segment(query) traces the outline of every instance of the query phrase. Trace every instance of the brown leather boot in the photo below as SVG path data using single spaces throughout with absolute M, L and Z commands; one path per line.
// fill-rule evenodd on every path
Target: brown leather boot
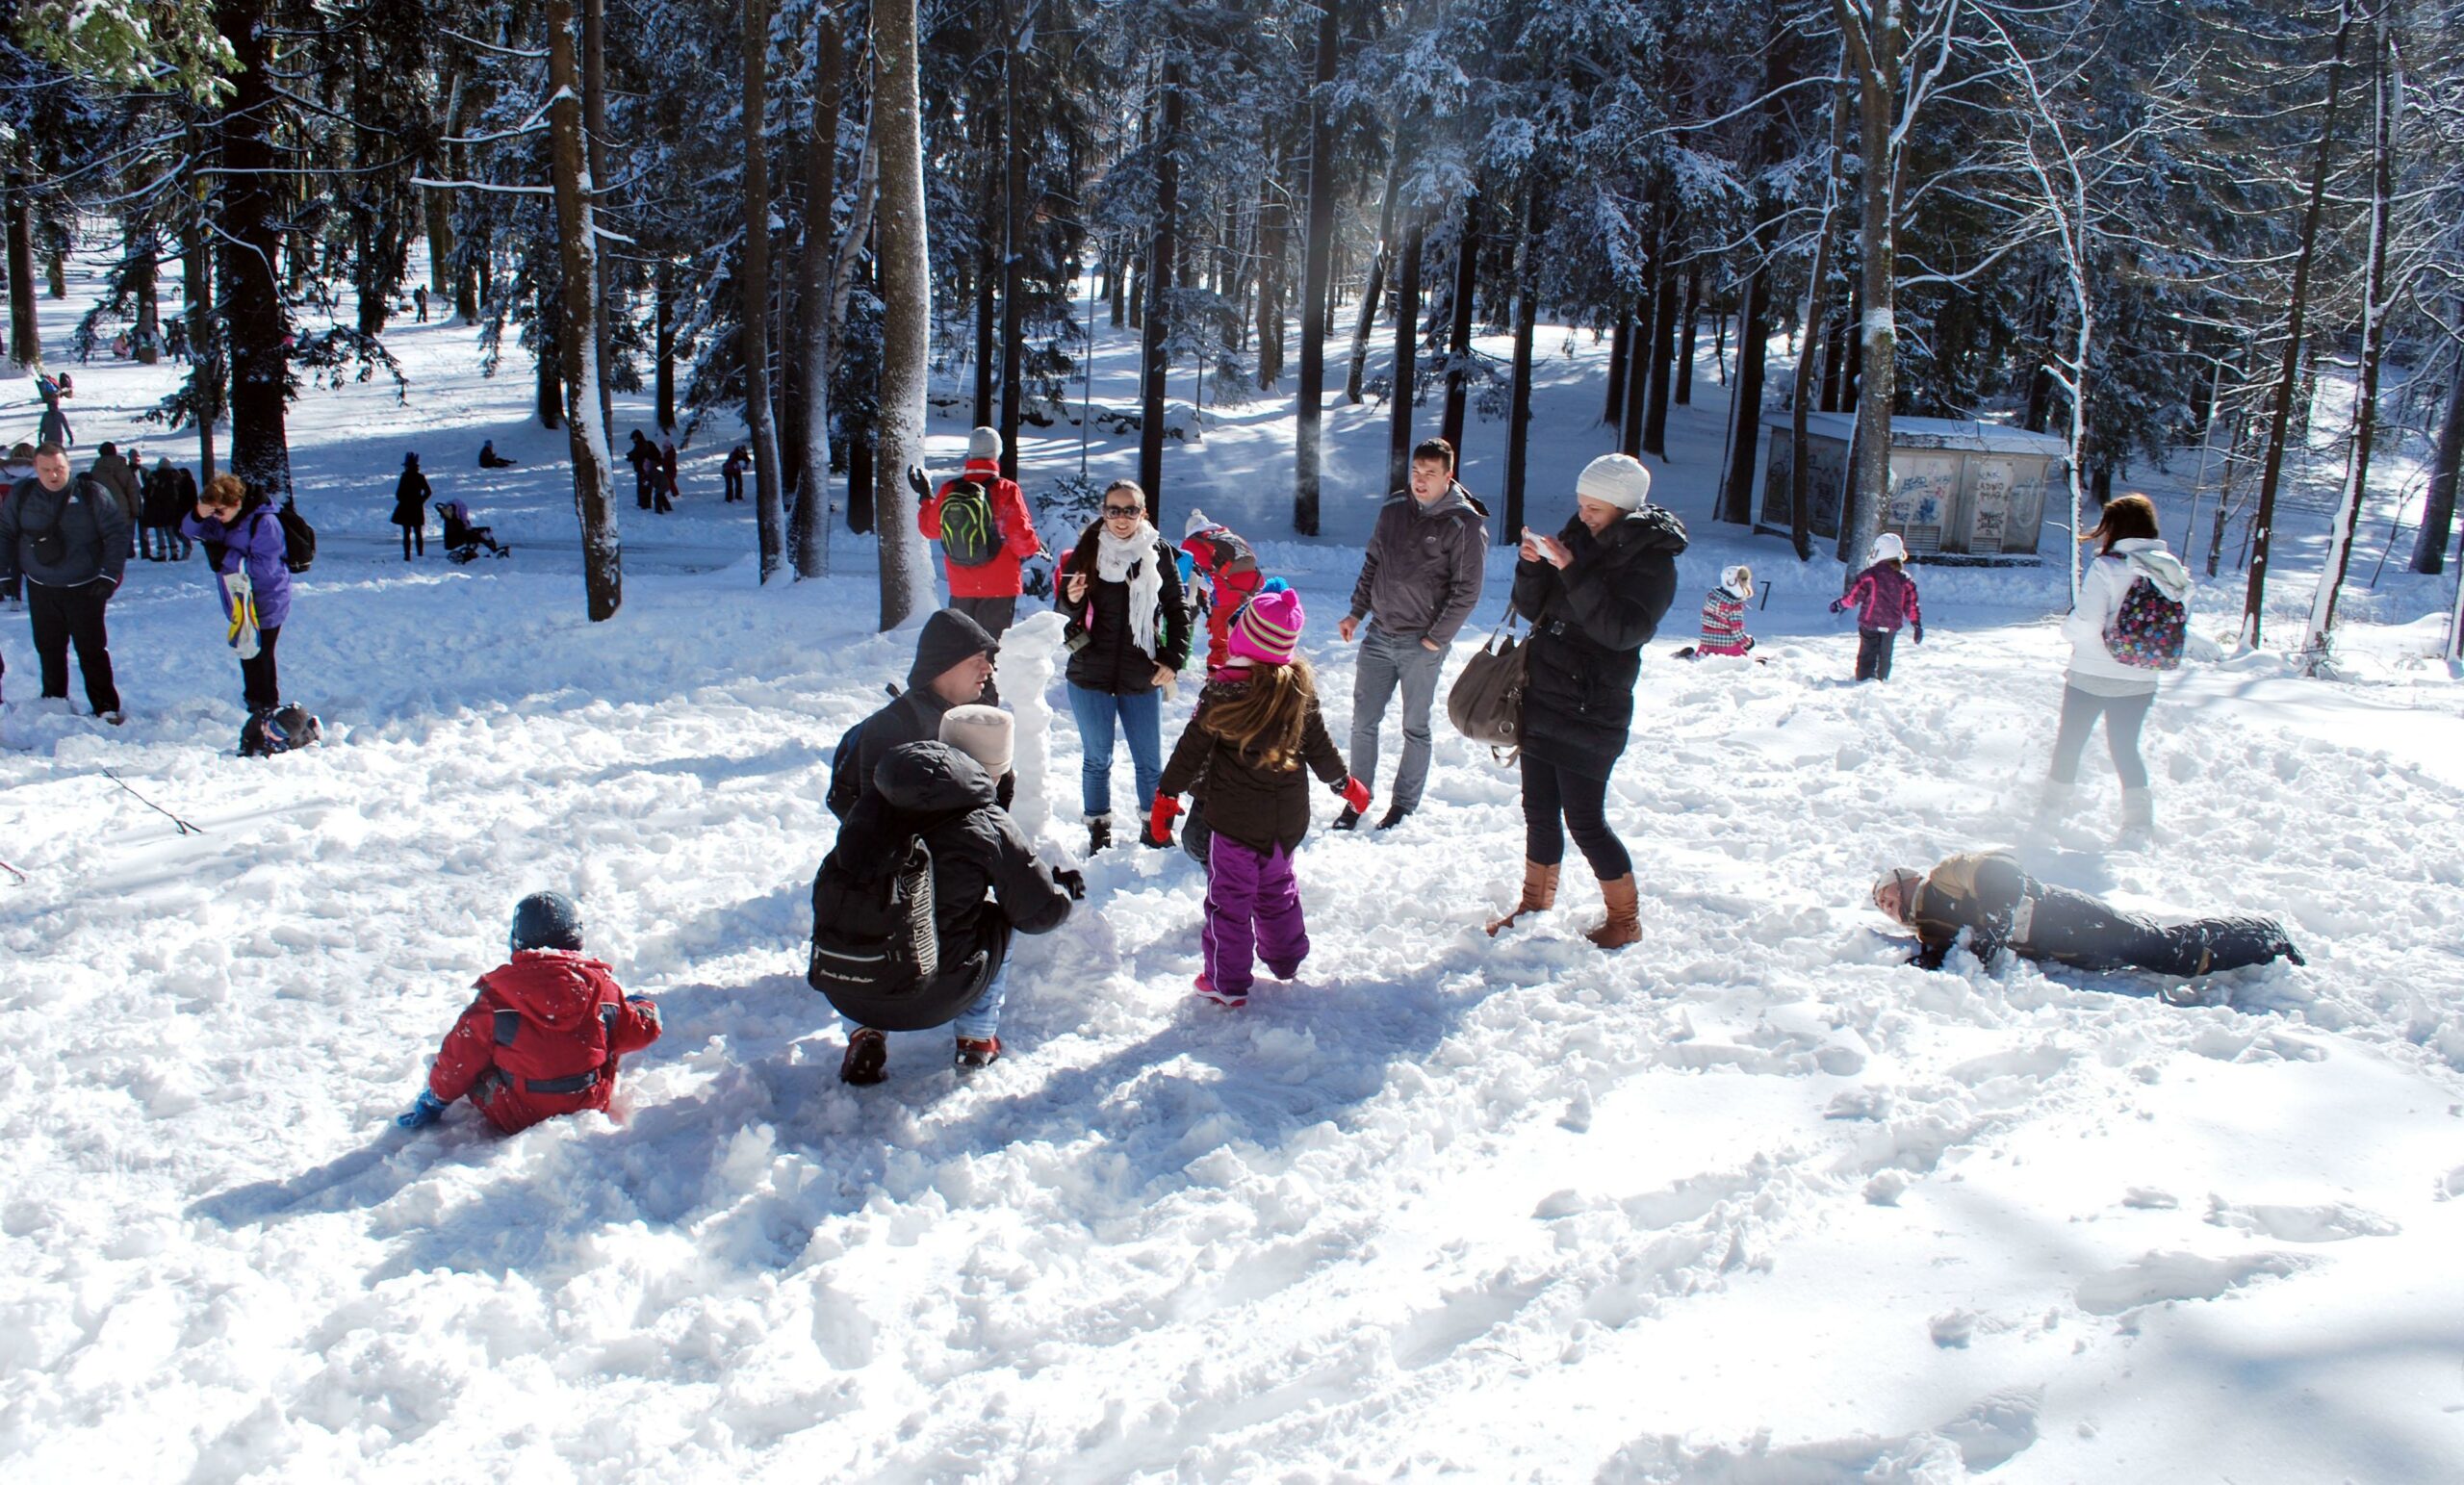
M 1503 917 L 1490 921 L 1486 927 L 1489 935 L 1494 936 L 1512 924 L 1524 913 L 1549 910 L 1553 905 L 1559 879 L 1560 867 L 1556 865 L 1544 866 L 1527 859 L 1521 899 L 1516 907 Z
M 1639 941 L 1638 892 L 1634 876 L 1630 872 L 1618 879 L 1602 881 L 1601 884 L 1607 910 L 1606 920 L 1601 927 L 1586 934 L 1588 939 L 1604 950 L 1613 950 Z

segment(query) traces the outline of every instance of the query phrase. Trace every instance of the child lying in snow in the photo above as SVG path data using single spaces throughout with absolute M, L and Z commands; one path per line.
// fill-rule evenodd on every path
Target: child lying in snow
M 416 1104 L 395 1122 L 413 1130 L 436 1121 L 454 1100 L 467 1096 L 499 1131 L 510 1134 L 555 1115 L 609 1106 L 621 1055 L 650 1046 L 662 1032 L 656 1005 L 647 997 L 626 997 L 605 963 L 583 957 L 579 909 L 563 894 L 544 892 L 525 897 L 516 909 L 510 937 L 511 960 L 476 981 L 477 995 L 447 1036 Z

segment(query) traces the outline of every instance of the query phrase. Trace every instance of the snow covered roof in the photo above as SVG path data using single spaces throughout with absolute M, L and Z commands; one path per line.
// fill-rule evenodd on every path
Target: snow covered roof
M 1980 421 L 1894 416 L 1892 422 L 1893 448 L 1959 449 L 1985 452 L 2034 454 L 2061 459 L 2066 453 L 2066 442 L 2058 436 Z M 1810 412 L 1807 417 L 1808 435 L 1845 443 L 1851 441 L 1856 421 L 1853 413 Z M 1762 415 L 1765 427 L 1785 429 L 1791 425 L 1792 413 L 1783 410 Z

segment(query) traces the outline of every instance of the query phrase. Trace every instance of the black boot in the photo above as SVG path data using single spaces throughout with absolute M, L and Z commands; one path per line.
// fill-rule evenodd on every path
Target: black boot
M 1095 815 L 1087 820 L 1090 835 L 1089 855 L 1092 855 L 1110 847 L 1112 843 L 1112 829 L 1109 815 Z

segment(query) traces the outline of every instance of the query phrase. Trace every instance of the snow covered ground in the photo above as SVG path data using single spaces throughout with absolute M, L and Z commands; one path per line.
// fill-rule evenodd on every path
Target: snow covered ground
M 1930 625 L 1887 687 L 1848 686 L 1853 638 L 1823 612 L 1839 572 L 1707 520 L 1724 405 L 1707 352 L 1661 488 L 1697 533 L 1611 799 L 1644 881 L 1645 941 L 1612 958 L 1583 943 L 1598 889 L 1496 942 L 1478 929 L 1516 884 L 1522 839 L 1513 776 L 1441 728 L 1427 808 L 1389 837 L 1313 836 L 1299 865 L 1317 953 L 1237 1014 L 1192 1004 L 1201 879 L 1179 853 L 1109 852 L 1066 927 L 1019 945 L 1001 1064 L 962 1085 L 942 1033 L 893 1037 L 888 1084 L 859 1092 L 835 1081 L 841 1037 L 800 975 L 830 747 L 905 668 L 911 638 L 875 635 L 871 544 L 840 532 L 827 582 L 757 587 L 749 507 L 717 504 L 718 437 L 688 449 L 682 511 L 656 521 L 625 502 L 626 606 L 610 624 L 585 623 L 561 436 L 524 427 L 527 376 L 480 380 L 467 328 L 401 327 L 410 403 L 372 386 L 307 396 L 294 411 L 303 506 L 323 533 L 281 649 L 286 691 L 324 714 L 325 746 L 266 763 L 232 756 L 243 711 L 200 566 L 138 565 L 111 618 L 130 723 L 117 730 L 37 705 L 23 620 L 1 614 L 0 854 L 30 881 L 1 889 L 0 1473 L 21 1479 L 1572 1480 L 1726 1482 L 2025 1480 L 2450 1481 L 2464 1476 L 2463 691 L 2429 660 L 2451 587 L 2393 573 L 2350 600 L 2346 681 L 2297 680 L 2275 652 L 2185 672 L 2149 724 L 2162 839 L 2114 853 L 2111 788 L 2050 839 L 2022 824 L 2060 692 L 2060 572 L 1918 571 Z M 666 1039 L 629 1065 L 621 1111 L 489 1139 L 463 1111 L 419 1137 L 391 1127 L 523 892 L 551 885 L 582 900 L 593 949 L 666 1009 Z M 1877 866 L 2015 842 L 2040 875 L 2154 910 L 2281 913 L 2311 960 L 2218 980 L 2212 1005 L 2171 1006 L 2143 978 L 1912 967 L 1864 897 Z M 1349 724 L 1349 662 L 1332 633 L 1375 498 L 1386 426 L 1373 407 L 1329 416 L 1344 480 L 1322 543 L 1270 546 L 1303 594 L 1337 739 Z M 1191 502 L 1274 538 L 1289 485 L 1289 399 L 1234 410 L 1168 462 L 1171 528 Z M 507 561 L 401 563 L 385 520 L 403 449 L 515 546 Z M 1545 363 L 1534 512 L 1561 511 L 1598 430 L 1598 348 Z M 1769 664 L 1674 662 L 1702 590 L 1740 558 L 1779 584 L 1753 623 Z M 170 371 L 80 366 L 79 435 L 194 451 L 134 422 Z M 2323 452 L 2296 513 L 2275 633 L 2297 631 L 2333 474 Z M 1028 449 L 1029 483 L 1077 472 L 1077 430 L 1059 424 Z M 1073 802 L 1079 750 L 1067 727 L 1051 737 L 1049 794 Z M 2201 629 L 2229 632 L 2240 596 L 2229 576 L 2195 604 Z M 1466 474 L 1492 491 L 1502 431 L 1477 425 Z M 1128 344 L 1111 341 L 1095 395 L 1127 396 Z M 523 466 L 483 475 L 470 465 L 487 436 Z M 1044 836 L 1056 857 L 1083 840 L 1065 808 Z M 1110 439 L 1091 451 L 1099 474 L 1134 462 Z M 103 772 L 201 828 L 186 835 Z M 1502 611 L 1502 557 L 1475 627 Z

